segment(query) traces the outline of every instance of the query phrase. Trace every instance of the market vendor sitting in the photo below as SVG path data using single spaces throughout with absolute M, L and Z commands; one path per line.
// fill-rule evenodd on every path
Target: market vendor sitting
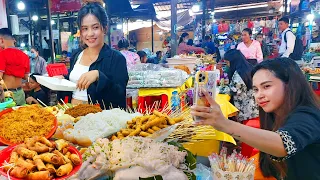
M 40 74 L 34 73 L 35 74 L 31 74 L 29 80 L 29 86 L 31 90 L 30 95 L 30 96 L 26 98 L 27 105 L 28 104 L 40 104 L 39 100 L 45 104 L 48 104 L 48 96 L 44 90 L 42 89 L 40 85 L 37 81 L 35 76 L 37 75 L 40 76 Z
M 187 44 L 187 43 L 189 39 L 189 34 L 187 33 L 183 33 L 180 38 L 177 52 L 178 55 L 183 54 L 200 53 L 204 53 L 205 51 L 205 50 L 201 48 L 188 45 Z

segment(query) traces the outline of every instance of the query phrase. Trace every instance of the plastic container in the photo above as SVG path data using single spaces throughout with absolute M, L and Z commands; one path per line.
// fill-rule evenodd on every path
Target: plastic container
M 68 74 L 68 70 L 65 64 L 61 63 L 57 63 L 55 64 L 51 64 L 47 65 L 46 69 L 47 69 L 48 74 L 50 77 L 62 75 L 66 75 Z
M 57 91 L 76 91 L 76 84 L 70 81 L 64 79 L 60 79 L 51 77 L 39 76 L 35 76 L 37 80 L 38 83 L 52 90 Z
M 171 102 L 171 108 L 172 112 L 176 111 L 176 110 L 180 109 L 180 99 L 179 95 L 177 91 L 173 91 L 172 93 Z

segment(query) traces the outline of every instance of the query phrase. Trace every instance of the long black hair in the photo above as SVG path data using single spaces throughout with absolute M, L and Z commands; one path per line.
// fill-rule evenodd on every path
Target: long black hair
M 105 32 L 107 31 L 108 21 L 108 17 L 105 9 L 104 9 L 102 4 L 98 2 L 88 2 L 79 10 L 78 15 L 77 24 L 78 22 L 78 27 L 81 28 L 83 18 L 89 14 L 90 14 L 96 17 Z M 86 49 L 86 45 L 82 45 L 84 49 L 85 47 Z
M 224 56 L 224 59 L 230 62 L 230 66 L 228 75 L 230 79 L 232 78 L 235 72 L 236 70 L 244 82 L 248 89 L 252 89 L 252 79 L 251 72 L 253 68 L 253 66 L 248 62 L 244 56 L 239 50 L 232 49 L 228 51 L 227 51 Z
M 128 40 L 124 38 L 122 39 L 118 42 L 118 48 L 121 49 L 125 49 L 129 48 L 130 45 Z
M 189 34 L 185 32 L 183 33 L 182 33 L 179 40 L 179 44 L 182 43 L 184 38 L 188 36 L 189 36 Z
M 261 128 L 267 130 L 272 131 L 276 131 L 285 124 L 287 118 L 290 114 L 295 109 L 299 106 L 306 106 L 318 109 L 320 108 L 319 100 L 317 98 L 306 79 L 301 70 L 296 62 L 288 58 L 280 58 L 273 60 L 266 60 L 255 66 L 252 72 L 252 77 L 260 70 L 267 70 L 271 72 L 274 76 L 282 81 L 285 85 L 285 93 L 284 102 L 281 108 L 280 106 L 282 114 L 276 116 L 272 113 L 267 113 L 260 108 L 260 114 L 259 112 Z M 262 172 L 265 177 L 269 177 L 276 173 L 281 177 L 285 177 L 287 172 L 287 167 L 285 162 L 278 163 L 271 160 L 269 155 L 265 153 L 261 152 L 260 155 L 260 165 Z

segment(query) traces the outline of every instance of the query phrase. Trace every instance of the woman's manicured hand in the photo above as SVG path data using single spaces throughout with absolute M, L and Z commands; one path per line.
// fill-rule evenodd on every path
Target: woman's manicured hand
M 77 86 L 77 87 L 79 90 L 83 90 L 88 89 L 89 86 L 93 83 L 98 80 L 99 76 L 99 71 L 97 70 L 93 70 L 83 74 L 78 81 Z

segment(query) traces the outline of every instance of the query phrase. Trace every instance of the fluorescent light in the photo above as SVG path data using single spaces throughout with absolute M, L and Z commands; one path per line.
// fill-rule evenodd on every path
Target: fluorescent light
M 259 3 L 261 4 L 250 4 L 235 6 L 223 7 L 219 8 L 215 8 L 215 12 L 217 13 L 218 12 L 225 12 L 232 11 L 241 10 L 250 9 L 259 8 L 268 7 L 268 4 L 263 4 Z
M 195 12 L 199 12 L 200 10 L 200 5 L 196 4 L 192 6 L 192 11 Z
M 141 5 L 133 5 L 131 4 L 132 9 L 135 9 L 139 7 Z
M 307 21 L 308 19 L 311 23 L 314 19 L 314 15 L 313 14 L 309 14 L 308 16 L 307 14 Z
M 39 17 L 37 15 L 33 15 L 32 18 L 33 21 L 38 21 Z
M 17 5 L 18 10 L 22 11 L 25 10 L 25 3 L 21 1 L 19 1 Z
M 51 25 L 54 25 L 55 23 L 55 21 L 53 20 L 51 20 Z
M 163 35 L 163 32 L 161 31 L 160 30 L 159 35 Z
M 27 45 L 25 43 L 21 43 L 20 46 L 21 47 L 23 48 Z
M 122 29 L 122 24 L 117 24 L 117 29 Z
M 104 9 L 106 5 L 104 2 L 103 5 Z

